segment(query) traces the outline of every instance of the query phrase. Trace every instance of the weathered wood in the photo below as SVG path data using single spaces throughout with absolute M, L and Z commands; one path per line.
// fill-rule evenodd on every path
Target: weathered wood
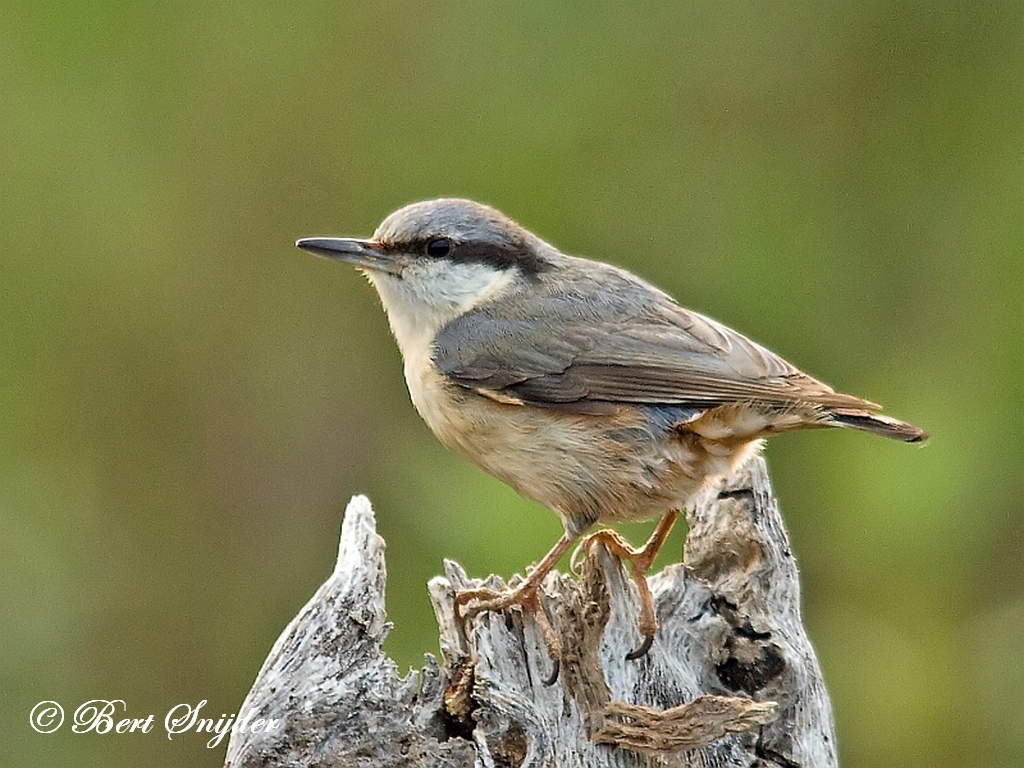
M 465 627 L 452 614 L 455 590 L 480 586 L 503 587 L 500 579 L 470 580 L 456 563 L 446 563 L 446 576 L 433 579 L 428 587 L 439 624 L 443 667 L 428 655 L 424 668 L 403 678 L 380 648 L 388 629 L 384 608 L 384 541 L 376 534 L 373 513 L 365 497 L 355 497 L 346 509 L 336 570 L 278 639 L 239 713 L 281 722 L 271 731 L 235 730 L 229 744 L 226 766 L 561 766 L 802 766 L 824 768 L 837 765 L 831 708 L 813 651 L 801 623 L 797 570 L 762 458 L 756 458 L 690 513 L 684 561 L 650 577 L 661 626 L 648 656 L 629 662 L 624 656 L 639 643 L 637 591 L 617 560 L 599 546 L 584 560 L 578 576 L 552 573 L 544 584 L 544 606 L 564 645 L 558 680 L 548 686 L 553 664 L 536 621 L 518 612 L 479 615 Z

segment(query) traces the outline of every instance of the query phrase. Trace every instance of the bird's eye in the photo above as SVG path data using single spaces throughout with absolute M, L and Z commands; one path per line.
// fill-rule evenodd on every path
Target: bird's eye
M 427 255 L 437 258 L 446 256 L 451 252 L 453 245 L 451 239 L 444 237 L 437 237 L 428 241 L 425 248 Z

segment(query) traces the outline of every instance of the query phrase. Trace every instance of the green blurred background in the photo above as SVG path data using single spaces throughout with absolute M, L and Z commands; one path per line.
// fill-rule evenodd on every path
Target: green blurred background
M 767 453 L 803 573 L 806 621 L 833 697 L 843 766 L 1019 766 L 1024 764 L 1024 563 L 1021 294 L 1024 283 L 1024 5 L 1017 2 L 390 4 L 5 0 L 0 11 L 0 340 L 0 717 L 5 765 L 220 765 L 224 755 L 195 734 L 111 736 L 33 733 L 27 715 L 35 702 L 123 698 L 134 717 L 208 699 L 208 715 L 236 711 L 275 637 L 332 569 L 341 512 L 351 493 L 369 493 L 388 543 L 390 652 L 404 669 L 436 649 L 425 582 L 451 556 L 477 575 L 513 573 L 541 555 L 560 533 L 557 519 L 439 446 L 408 404 L 398 355 L 372 290 L 351 270 L 297 252 L 296 236 L 370 233 L 387 212 L 416 199 L 459 194 L 492 203 L 564 250 L 613 261 L 645 275 L 688 305 L 738 328 L 820 377 L 930 429 L 934 439 L 922 450 L 844 431 L 777 438 Z

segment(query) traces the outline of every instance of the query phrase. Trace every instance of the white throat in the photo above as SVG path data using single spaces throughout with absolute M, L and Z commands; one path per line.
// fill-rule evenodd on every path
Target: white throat
M 409 266 L 400 277 L 384 273 L 366 272 L 379 293 L 393 333 L 407 365 L 411 359 L 430 354 L 432 342 L 442 327 L 459 316 L 506 291 L 518 276 L 514 269 L 497 269 L 482 263 L 453 263 L 440 261 Z

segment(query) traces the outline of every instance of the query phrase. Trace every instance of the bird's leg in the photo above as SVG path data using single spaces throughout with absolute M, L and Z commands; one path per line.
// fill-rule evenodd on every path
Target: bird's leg
M 602 529 L 587 537 L 581 544 L 581 548 L 588 549 L 596 543 L 604 544 L 612 554 L 630 563 L 632 578 L 638 590 L 641 603 L 640 618 L 638 628 L 643 638 L 641 646 L 627 655 L 626 659 L 633 660 L 643 657 L 650 649 L 658 624 L 651 592 L 647 582 L 646 575 L 678 518 L 680 513 L 677 509 L 665 514 L 660 520 L 650 537 L 641 549 L 635 549 L 616 531 L 609 529 Z
M 530 571 L 526 579 L 515 587 L 507 587 L 500 591 L 484 588 L 461 590 L 456 594 L 454 604 L 455 616 L 465 621 L 485 611 L 497 612 L 514 605 L 519 605 L 536 620 L 542 631 L 551 656 L 557 661 L 561 656 L 561 643 L 540 603 L 539 588 L 546 576 L 579 536 L 565 532 L 543 559 Z

